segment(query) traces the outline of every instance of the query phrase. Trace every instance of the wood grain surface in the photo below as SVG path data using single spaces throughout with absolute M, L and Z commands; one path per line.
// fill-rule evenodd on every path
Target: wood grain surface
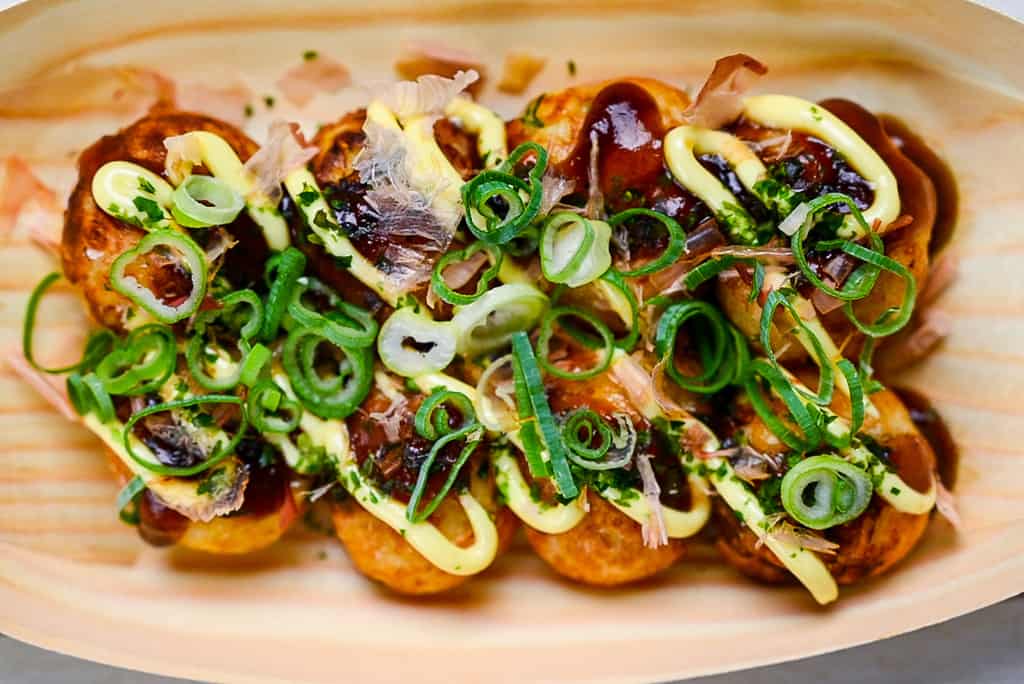
M 959 277 L 937 305 L 954 319 L 953 333 L 937 353 L 901 379 L 931 398 L 950 424 L 963 453 L 956 495 L 965 526 L 959 534 L 937 520 L 907 563 L 885 578 L 845 590 L 838 605 L 822 610 L 799 588 L 767 588 L 749 583 L 703 547 L 653 584 L 609 592 L 583 589 L 555 579 L 521 542 L 484 575 L 448 597 L 411 601 L 384 594 L 355 573 L 336 542 L 301 525 L 270 550 L 230 561 L 146 547 L 116 516 L 115 487 L 95 438 L 62 418 L 5 367 L 0 373 L 0 631 L 42 646 L 121 666 L 217 681 L 513 681 L 660 681 L 789 659 L 891 636 L 990 604 L 1024 589 L 1024 434 L 1024 189 L 1024 74 L 1018 62 L 1024 27 L 986 10 L 960 2 L 777 2 L 433 2 L 289 2 L 287 13 L 279 3 L 182 0 L 136 11 L 115 0 L 80 2 L 42 0 L 0 13 L 0 92 L 84 65 L 152 66 L 184 87 L 242 82 L 254 93 L 255 112 L 245 127 L 258 140 L 277 116 L 301 121 L 310 130 L 367 99 L 361 84 L 394 77 L 390 66 L 407 40 L 438 41 L 479 53 L 492 74 L 482 98 L 509 116 L 525 101 L 494 92 L 504 54 L 516 50 L 549 58 L 531 94 L 581 81 L 631 74 L 658 77 L 691 87 L 699 85 L 713 58 L 741 49 L 755 55 L 771 67 L 757 90 L 818 98 L 841 96 L 904 119 L 948 161 L 961 184 L 960 216 L 951 249 L 959 258 Z M 54 119 L 18 117 L 0 97 L 0 158 L 21 157 L 63 200 L 75 178 L 73 162 L 79 149 L 128 120 L 133 113 L 93 111 Z M 30 242 L 31 216 L 24 216 L 0 246 L 0 349 L 17 348 L 26 293 L 56 262 Z M 262 95 L 278 93 L 273 83 L 312 48 L 349 66 L 357 85 L 296 110 L 278 96 L 272 109 L 262 104 Z M 80 343 L 84 317 L 74 292 L 57 289 L 40 315 L 39 346 L 50 359 Z

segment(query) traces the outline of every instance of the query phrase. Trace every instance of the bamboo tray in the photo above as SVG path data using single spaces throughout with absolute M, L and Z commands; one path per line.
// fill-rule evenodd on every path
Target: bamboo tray
M 31 82 L 72 65 L 149 64 L 181 84 L 246 82 L 259 105 L 246 128 L 260 139 L 270 118 L 283 116 L 312 124 L 331 120 L 366 97 L 357 87 L 317 99 L 301 113 L 280 100 L 272 111 L 260 104 L 279 76 L 311 48 L 345 63 L 359 82 L 393 77 L 391 66 L 404 40 L 433 40 L 483 55 L 494 84 L 507 51 L 548 56 L 548 65 L 531 89 L 532 94 L 568 84 L 567 59 L 578 64 L 577 81 L 636 73 L 698 86 L 715 57 L 743 49 L 771 67 L 758 89 L 819 98 L 841 95 L 904 119 L 950 163 L 961 185 L 960 218 L 951 248 L 960 256 L 960 277 L 937 305 L 956 322 L 941 350 L 901 380 L 930 396 L 949 422 L 963 454 L 956 494 L 965 527 L 959 535 L 937 520 L 908 562 L 886 578 L 844 591 L 838 606 L 820 610 L 800 588 L 768 588 L 749 583 L 702 548 L 654 584 L 610 592 L 589 591 L 558 581 L 520 544 L 489 572 L 454 595 L 411 602 L 385 594 L 356 575 L 335 541 L 300 526 L 269 551 L 228 561 L 148 548 L 115 516 L 115 489 L 95 439 L 60 417 L 5 367 L 0 374 L 0 630 L 40 646 L 124 667 L 202 679 L 238 681 L 647 681 L 698 675 L 795 658 L 883 638 L 972 611 L 1024 590 L 1024 414 L 1019 397 L 1024 386 L 1024 205 L 1024 71 L 1020 67 L 1024 26 L 974 5 L 952 1 L 670 2 L 387 0 L 361 2 L 186 0 L 142 5 L 111 0 L 39 0 L 0 13 L 0 91 Z M 63 199 L 74 178 L 73 158 L 83 146 L 126 121 L 126 113 L 90 111 L 59 119 L 20 118 L 8 110 L 0 116 L 0 157 L 21 156 Z M 26 292 L 54 262 L 33 246 L 21 224 L 0 243 L 0 349 L 17 346 Z M 67 346 L 83 323 L 72 292 L 56 291 L 39 334 L 45 347 Z M 525 100 L 497 95 L 491 85 L 483 97 L 506 115 L 516 113 Z

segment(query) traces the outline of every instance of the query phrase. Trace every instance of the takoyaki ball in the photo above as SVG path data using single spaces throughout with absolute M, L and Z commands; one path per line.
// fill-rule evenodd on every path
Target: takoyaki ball
M 396 404 L 376 387 L 358 411 L 346 419 L 352 452 L 368 479 L 398 502 L 407 503 L 417 480 L 419 470 L 433 443 L 415 434 L 413 418 L 423 398 L 420 394 L 403 393 L 403 401 Z M 436 594 L 465 583 L 471 577 L 448 573 L 434 565 L 410 545 L 404 537 L 365 509 L 352 496 L 333 503 L 332 515 L 337 535 L 357 569 L 366 576 L 399 593 L 411 595 Z M 472 527 L 457 497 L 458 492 L 466 488 L 492 516 L 499 537 L 498 554 L 507 549 L 518 526 L 518 520 L 499 500 L 496 486 L 487 466 L 488 443 L 484 442 L 463 467 L 456 482 L 428 521 L 457 546 L 468 547 L 474 542 Z M 441 488 L 462 448 L 461 443 L 453 443 L 440 450 L 422 501 L 429 501 Z
M 192 520 L 168 505 L 150 489 L 144 490 L 137 503 L 139 535 L 151 545 L 160 547 L 173 545 L 212 554 L 235 555 L 250 553 L 268 547 L 277 541 L 298 517 L 302 507 L 295 491 L 299 481 L 270 446 L 261 440 L 245 439 L 235 453 L 243 468 L 241 502 L 233 501 L 231 511 L 208 520 Z M 108 450 L 108 460 L 123 485 L 130 479 L 130 473 L 116 456 Z M 210 476 L 219 477 L 214 471 L 182 481 L 182 485 L 194 491 Z
M 824 538 L 838 545 L 834 554 L 819 554 L 838 584 L 847 585 L 884 573 L 907 556 L 923 535 L 929 522 L 929 514 L 914 515 L 900 512 L 875 493 L 866 511 L 850 522 L 822 531 Z M 911 487 L 921 492 L 929 490 L 936 467 L 935 457 L 931 447 L 914 425 L 905 407 L 893 392 L 886 390 L 870 395 L 881 417 L 866 425 L 864 431 L 877 442 L 897 474 Z M 715 502 L 714 513 L 718 535 L 717 547 L 729 563 L 753 578 L 768 582 L 782 582 L 792 579 L 782 564 L 768 548 L 758 543 L 757 538 L 721 500 Z M 747 405 L 737 409 L 735 419 L 743 423 L 741 430 L 752 448 L 767 454 L 782 454 L 786 449 Z M 841 413 L 849 407 L 835 407 Z M 782 405 L 775 407 L 781 413 Z
M 846 100 L 826 100 L 821 104 L 855 130 L 880 156 L 896 176 L 901 204 L 901 218 L 891 226 L 876 226 L 883 236 L 886 255 L 907 267 L 920 285 L 929 269 L 929 245 L 937 211 L 935 188 L 930 178 L 895 145 L 877 118 L 862 107 Z M 802 134 L 781 132 L 741 122 L 732 131 L 743 139 L 763 144 L 765 140 L 786 140 L 784 151 L 771 147 L 761 148 L 761 156 L 788 169 L 791 185 L 811 198 L 829 192 L 840 192 L 850 195 L 864 208 L 871 202 L 873 195 L 869 184 L 850 169 L 843 159 L 821 142 Z M 738 276 L 719 278 L 717 291 L 720 304 L 734 324 L 752 339 L 758 337 L 762 302 L 749 302 L 749 294 L 753 279 L 751 269 L 741 269 Z M 843 308 L 822 300 L 809 284 L 801 287 L 802 294 L 821 306 L 823 323 L 832 338 L 849 358 L 856 358 L 862 348 L 863 336 L 844 315 Z M 884 270 L 871 294 L 854 304 L 854 312 L 863 323 L 874 323 L 887 309 L 900 307 L 904 293 L 904 280 L 895 274 Z M 841 282 L 861 262 L 837 252 L 810 258 L 820 277 L 832 277 Z M 779 333 L 779 329 L 789 329 L 788 314 L 779 311 L 773 333 L 773 348 L 785 350 L 784 361 L 807 358 L 806 351 L 796 342 Z
M 222 137 L 244 162 L 257 150 L 257 145 L 233 125 L 202 115 L 172 111 L 155 111 L 113 135 L 105 136 L 84 151 L 78 161 L 79 177 L 70 197 L 65 217 L 61 250 L 64 275 L 74 284 L 80 286 L 92 315 L 99 324 L 117 331 L 123 331 L 134 304 L 109 287 L 111 265 L 118 256 L 133 248 L 146 233 L 143 229 L 110 216 L 97 205 L 92 194 L 93 177 L 104 164 L 115 161 L 132 162 L 163 176 L 167 151 L 164 145 L 165 138 L 196 131 L 206 131 Z M 262 264 L 268 252 L 260 230 L 243 211 L 233 223 L 225 227 L 231 239 L 239 244 L 228 251 L 220 271 L 238 287 L 244 287 L 262 277 Z M 188 274 L 154 253 L 141 256 L 133 275 L 144 285 L 166 300 L 188 295 L 191 287 Z M 190 233 L 203 246 L 226 237 L 218 230 Z
M 642 526 L 601 497 L 592 487 L 587 487 L 587 505 L 589 510 L 575 527 L 563 533 L 549 534 L 525 527 L 527 539 L 536 553 L 558 573 L 568 578 L 591 586 L 616 586 L 643 580 L 662 572 L 684 556 L 686 548 L 685 540 L 669 538 L 667 544 L 652 547 L 645 544 Z M 653 428 L 634 408 L 624 390 L 607 375 L 581 381 L 551 377 L 545 382 L 552 410 L 557 416 L 562 417 L 580 408 L 591 408 L 611 425 L 616 425 L 615 414 L 625 414 L 640 434 Z M 637 443 L 637 453 L 648 453 L 662 492 L 660 501 L 665 505 L 687 511 L 691 505 L 689 485 L 676 455 L 650 431 L 652 438 L 647 444 Z M 630 469 L 618 471 L 624 483 L 642 490 L 640 478 L 633 464 Z M 543 501 L 555 501 L 555 491 L 550 479 L 535 482 Z M 529 478 L 525 463 L 520 463 L 523 475 Z
M 407 242 L 410 249 L 422 249 L 426 258 L 428 250 L 425 244 L 418 245 L 414 235 L 396 235 L 382 227 L 377 209 L 368 202 L 366 196 L 370 189 L 360 176 L 355 164 L 366 144 L 366 135 L 363 129 L 366 119 L 366 110 L 360 109 L 347 114 L 335 123 L 320 128 L 312 142 L 319 151 L 310 163 L 310 168 L 334 213 L 334 217 L 358 252 L 380 268 L 387 269 L 386 253 L 389 246 L 397 241 Z M 375 311 L 383 308 L 383 302 L 373 291 L 355 278 L 319 245 L 309 240 L 309 231 L 297 213 L 290 220 L 293 241 L 307 256 L 310 272 L 344 295 L 348 301 Z M 467 181 L 483 167 L 476 146 L 476 137 L 442 117 L 435 123 L 434 134 L 436 142 L 456 171 Z

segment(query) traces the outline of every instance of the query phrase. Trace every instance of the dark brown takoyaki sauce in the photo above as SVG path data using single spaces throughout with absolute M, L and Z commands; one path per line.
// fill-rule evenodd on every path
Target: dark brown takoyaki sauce
M 346 420 L 350 435 L 352 451 L 364 476 L 397 500 L 407 502 L 415 486 L 422 465 L 428 456 L 434 443 L 422 437 L 415 431 L 414 417 L 424 397 L 420 394 L 404 393 L 406 400 L 405 406 L 394 410 L 398 415 L 393 433 L 389 436 L 385 426 L 386 415 L 393 403 L 376 388 L 363 403 L 360 409 Z M 435 458 L 421 506 L 430 500 L 442 487 L 465 445 L 465 440 L 456 440 L 444 446 Z M 471 459 L 462 469 L 451 491 L 456 492 L 466 485 L 475 459 Z M 449 426 L 456 428 L 463 420 L 456 410 L 449 410 Z M 486 445 L 482 444 L 473 456 L 478 457 L 484 453 Z
M 573 151 L 555 170 L 576 183 L 577 191 L 585 197 L 589 184 L 592 144 L 597 143 L 597 175 L 607 214 L 613 214 L 633 207 L 648 207 L 677 219 L 685 226 L 694 225 L 699 217 L 694 213 L 702 203 L 693 195 L 677 185 L 665 167 L 662 143 L 665 133 L 657 103 L 643 87 L 629 82 L 618 82 L 605 87 L 593 100 Z M 654 256 L 663 250 L 665 237 L 662 228 L 649 232 L 641 222 L 635 227 L 641 232 L 631 231 L 630 244 L 633 257 L 641 259 Z
M 401 231 L 388 226 L 382 217 L 388 208 L 376 205 L 366 197 L 371 189 L 360 177 L 354 165 L 367 142 L 363 128 L 366 116 L 365 109 L 352 112 L 336 123 L 321 129 L 314 141 L 321 151 L 312 162 L 313 172 L 330 207 L 335 221 L 359 253 L 383 271 L 388 272 L 388 249 L 398 243 L 420 254 L 426 261 L 437 257 L 436 236 L 426 235 L 431 231 L 425 228 L 422 236 L 408 225 L 401 226 Z M 281 207 L 289 220 L 294 241 L 309 259 L 309 271 L 342 294 L 347 300 L 373 310 L 381 309 L 380 298 L 352 276 L 341 262 L 325 252 L 322 247 L 310 241 L 309 232 L 291 201 L 287 197 Z M 471 177 L 483 166 L 476 147 L 476 137 L 445 118 L 435 122 L 434 135 L 440 149 L 464 179 Z M 409 216 L 409 221 L 434 221 L 433 217 L 426 214 Z
M 147 489 L 140 497 L 138 506 L 139 518 L 138 531 L 143 540 L 154 546 L 167 546 L 176 543 L 186 531 L 190 523 L 186 517 L 163 504 L 154 494 Z
M 274 448 L 262 438 L 248 437 L 240 442 L 235 452 L 249 470 L 249 479 L 245 490 L 243 504 L 233 515 L 247 515 L 260 516 L 272 513 L 280 509 L 286 497 L 291 496 L 291 488 L 292 472 Z
M 890 138 L 899 149 L 931 179 L 936 191 L 937 208 L 929 249 L 931 254 L 936 254 L 950 241 L 957 220 L 959 200 L 957 183 L 950 167 L 929 145 L 901 120 L 894 116 L 882 113 L 878 117 Z
M 914 390 L 906 388 L 895 388 L 894 391 L 908 409 L 911 418 L 918 429 L 931 446 L 935 454 L 938 470 L 943 483 L 948 489 L 953 487 L 957 478 L 959 459 L 959 450 L 945 421 L 925 396 Z
M 741 119 L 727 130 L 752 145 L 768 168 L 770 177 L 787 184 L 810 199 L 833 191 L 849 195 L 861 209 L 867 208 L 873 200 L 873 191 L 870 184 L 856 172 L 836 150 L 821 140 L 803 133 L 766 128 L 752 121 Z M 720 180 L 742 200 L 742 196 L 736 192 L 740 185 L 738 179 L 720 176 Z M 763 209 L 756 209 L 743 205 L 755 216 Z

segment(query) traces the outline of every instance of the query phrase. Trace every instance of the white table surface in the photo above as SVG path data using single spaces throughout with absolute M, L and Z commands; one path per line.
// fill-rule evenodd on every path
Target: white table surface
M 986 609 L 912 633 L 864 646 L 778 665 L 689 680 L 693 684 L 865 684 L 869 683 L 906 684 L 1024 684 L 1024 594 Z M 37 648 L 0 635 L 0 684 L 176 684 L 187 680 L 148 675 L 98 664 Z M 1024 0 L 975 0 L 980 4 L 994 8 L 1024 21 Z M 0 0 L 0 9 L 16 4 L 18 0 Z

